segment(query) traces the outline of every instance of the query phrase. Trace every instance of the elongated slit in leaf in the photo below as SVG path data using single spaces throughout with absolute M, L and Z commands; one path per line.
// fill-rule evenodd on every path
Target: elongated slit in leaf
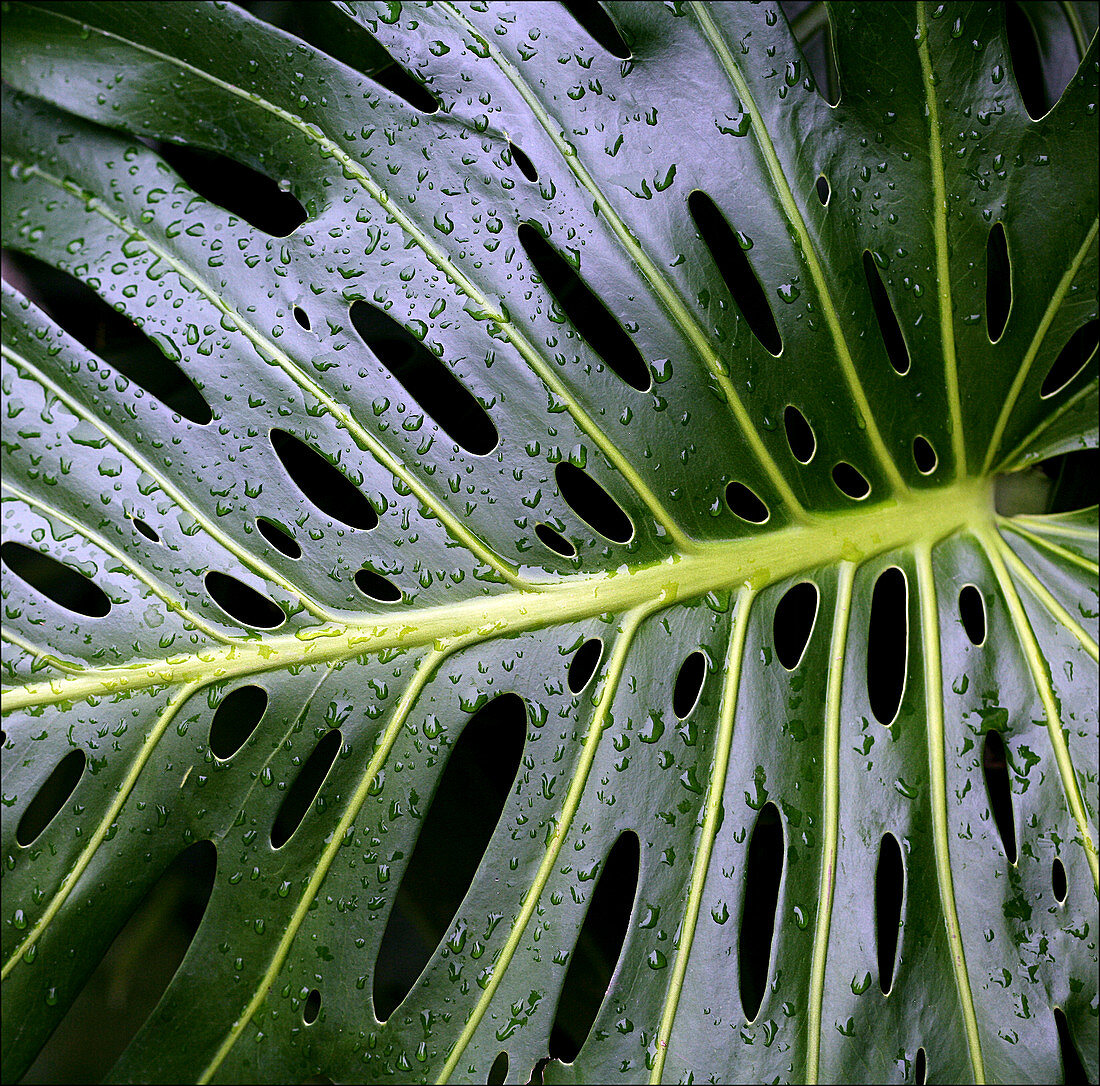
M 889 567 L 878 576 L 873 590 L 867 638 L 867 690 L 872 713 L 881 724 L 889 727 L 897 717 L 905 687 L 908 662 L 908 585 L 904 574 L 898 567 Z
M 545 523 L 538 523 L 535 527 L 535 534 L 547 548 L 563 557 L 571 559 L 575 557 L 577 553 L 574 545 L 557 531 Z
M 1047 67 L 1036 29 L 1029 16 L 1025 4 L 1010 0 L 1003 6 L 1012 70 L 1027 112 L 1032 120 L 1037 120 L 1046 115 L 1057 100 L 1063 88 L 1053 89 L 1047 79 Z
M 597 883 L 590 891 L 590 903 L 571 955 L 558 1002 L 550 1037 L 550 1057 L 566 1063 L 574 1062 L 588 1037 L 610 985 L 623 948 L 636 895 L 640 860 L 640 846 L 637 834 L 627 831 L 620 835 L 601 866 Z
M 277 457 L 293 483 L 316 507 L 329 516 L 351 527 L 366 530 L 372 530 L 378 523 L 377 513 L 365 495 L 337 468 L 324 456 L 303 440 L 284 430 L 273 428 L 270 432 L 270 441 Z
M 1067 1084 L 1085 1084 L 1096 1079 L 1090 1079 L 1086 1071 L 1073 1039 L 1066 1016 L 1061 1007 L 1053 1007 L 1053 1013 L 1055 1021 L 1062 1067 L 1062 1076 L 1061 1081 Z M 1091 1023 L 1084 1028 L 1091 1029 Z
M 649 369 L 632 338 L 574 268 L 531 223 L 522 223 L 518 230 L 519 239 L 540 279 L 579 333 L 604 362 L 619 378 L 638 391 L 647 391 L 652 383 Z
M 312 989 L 308 994 L 303 1007 L 303 1020 L 304 1024 L 309 1025 L 315 1022 L 319 1016 L 321 1005 L 321 995 L 318 989 Z
M 1012 276 L 1007 245 L 1007 237 L 1003 226 L 999 221 L 991 228 L 987 242 L 986 267 L 986 312 L 987 334 L 992 343 L 999 341 L 1007 323 L 1012 303 Z
M 984 643 L 986 634 L 986 623 L 985 604 L 980 591 L 976 586 L 969 584 L 960 589 L 959 600 L 959 611 L 961 620 L 968 638 L 973 645 L 980 646 Z
M 33 289 L 30 299 L 67 333 L 125 377 L 173 412 L 197 425 L 209 424 L 213 416 L 207 400 L 176 360 L 179 353 L 166 336 L 164 350 L 128 315 L 118 310 L 78 277 L 25 253 L 3 249 L 5 262 L 9 260 L 31 280 Z
M 692 712 L 700 697 L 707 673 L 707 663 L 705 655 L 700 650 L 695 650 L 686 657 L 678 670 L 673 689 L 673 710 L 678 719 L 685 719 Z
M 538 181 L 538 173 L 530 159 L 519 146 L 513 143 L 509 143 L 509 149 L 514 163 L 526 179 L 534 183 Z
M 458 446 L 475 455 L 486 455 L 498 445 L 498 432 L 485 409 L 443 362 L 403 325 L 375 306 L 360 300 L 351 305 L 350 316 L 356 331 L 378 359 L 413 399 Z
M 228 760 L 247 742 L 262 718 L 268 704 L 268 694 L 263 688 L 253 684 L 248 684 L 237 688 L 224 695 L 216 708 L 211 724 L 209 736 L 210 748 L 215 757 L 221 760 Z
M 140 517 L 131 514 L 130 519 L 133 526 L 140 534 L 152 542 L 157 543 L 161 542 L 159 534 Z
M 776 656 L 784 668 L 792 672 L 800 663 L 814 629 L 820 598 L 818 587 L 811 582 L 801 582 L 788 589 L 777 604 L 773 619 L 773 635 Z
M 796 406 L 788 405 L 784 412 L 784 425 L 787 441 L 793 457 L 801 464 L 808 464 L 813 458 L 816 448 L 816 438 L 810 425 L 803 413 Z
M 562 496 L 576 514 L 596 531 L 614 542 L 628 543 L 635 531 L 631 520 L 609 493 L 586 472 L 567 462 L 557 464 L 555 472 L 556 481 Z
M 86 575 L 73 569 L 66 563 L 18 542 L 6 541 L 0 545 L 0 560 L 19 578 L 56 604 L 70 611 L 91 618 L 105 617 L 111 610 L 111 600 L 101 588 Z
M 896 837 L 888 832 L 881 839 L 875 878 L 875 926 L 880 990 L 885 994 L 891 990 L 896 967 L 897 952 L 903 903 L 905 899 L 905 870 L 902 852 Z
M 367 568 L 360 568 L 354 576 L 354 582 L 356 586 L 363 594 L 377 601 L 387 603 L 398 602 L 403 598 L 401 590 L 388 578 Z
M 324 734 L 298 771 L 281 804 L 272 825 L 270 837 L 272 848 L 279 849 L 289 841 L 305 819 L 319 792 L 340 750 L 343 739 L 339 729 L 333 729 Z
M 428 115 L 435 113 L 440 109 L 440 103 L 433 93 L 422 83 L 411 75 L 404 66 L 391 59 L 391 63 L 370 74 L 368 78 L 403 100 L 419 112 Z
M 85 769 L 87 758 L 84 750 L 73 750 L 63 757 L 37 791 L 21 817 L 16 830 L 16 841 L 21 846 L 28 846 L 34 842 L 63 808 L 76 788 Z
M 1045 399 L 1053 396 L 1071 384 L 1074 380 L 1097 355 L 1098 340 L 1100 340 L 1100 320 L 1093 319 L 1077 330 L 1065 344 L 1043 380 L 1040 390 L 1040 397 Z
M 256 522 L 258 530 L 264 539 L 277 550 L 287 557 L 296 560 L 300 558 L 302 554 L 301 547 L 288 531 L 278 524 L 266 517 L 257 517 Z
M 562 0 L 562 5 L 587 33 L 592 38 L 606 51 L 623 60 L 630 59 L 631 53 L 618 27 L 603 5 L 595 0 Z
M 455 917 L 478 870 L 513 787 L 526 740 L 527 716 L 525 701 L 512 692 L 496 696 L 470 717 L 454 744 L 432 796 L 422 796 L 421 803 L 428 806 L 383 935 L 373 974 L 374 1014 L 382 1021 L 387 1020 L 411 991 L 445 935 L 454 955 L 460 954 L 467 941 L 480 937 L 474 926 L 485 919 Z
M 911 363 L 907 346 L 895 313 L 884 285 L 877 265 L 870 251 L 863 251 L 863 266 L 881 336 L 890 364 L 899 375 L 904 375 L 909 371 Z
M 1017 844 L 1005 745 L 999 732 L 991 729 L 987 732 L 983 746 L 982 766 L 990 809 L 1007 858 L 1011 864 L 1015 864 L 1017 857 Z
M 938 464 L 938 456 L 931 444 L 923 435 L 918 435 L 913 439 L 912 450 L 914 462 L 921 474 L 928 475 L 935 471 Z
M 1052 890 L 1056 899 L 1060 904 L 1064 904 L 1068 893 L 1068 884 L 1066 870 L 1061 860 L 1055 856 L 1051 866 L 1051 876 Z
M 81 1082 L 100 1081 L 105 1069 L 111 1067 L 143 1026 L 172 982 L 206 915 L 215 881 L 218 857 L 214 843 L 202 839 L 175 856 L 125 920 L 115 919 L 117 933 L 22 1080 L 29 1082 L 70 1081 Z M 61 988 L 50 993 L 54 1002 L 62 1005 L 74 990 Z M 124 1013 L 120 1013 L 115 1001 L 123 999 Z M 101 923 L 111 925 L 110 917 Z
M 744 484 L 739 482 L 732 482 L 727 485 L 725 496 L 727 505 L 739 518 L 753 524 L 765 524 L 770 517 L 770 513 L 765 503 L 748 487 Z
M 739 938 L 739 975 L 740 997 L 745 1020 L 752 1022 L 759 1012 L 770 974 L 776 911 L 785 862 L 785 839 L 778 809 L 769 801 L 760 811 L 753 829 L 747 852 L 745 880 L 745 894 Z
M 864 475 L 850 463 L 842 461 L 835 465 L 832 471 L 832 478 L 838 489 L 848 497 L 856 501 L 864 500 L 870 493 L 871 489 L 870 484 Z
M 191 145 L 157 140 L 153 145 L 154 149 L 172 168 L 192 190 L 211 203 L 242 219 L 257 230 L 272 237 L 286 238 L 308 219 L 306 209 L 298 198 L 264 173 L 223 153 Z
M 577 694 L 585 689 L 592 678 L 600 662 L 603 651 L 603 641 L 598 638 L 589 638 L 575 651 L 568 666 L 567 677 L 568 687 L 572 693 Z
M 927 1059 L 925 1047 L 921 1046 L 917 1052 L 914 1061 L 914 1073 L 913 1080 L 916 1086 L 923 1086 L 926 1081 L 927 1071 Z
M 743 235 L 734 233 L 723 214 L 708 194 L 696 189 L 688 197 L 689 212 L 710 254 L 738 309 L 759 342 L 774 357 L 782 353 L 782 339 L 766 294 L 745 252 L 753 244 Z
M 241 624 L 261 629 L 276 629 L 286 621 L 286 615 L 274 601 L 256 589 L 235 577 L 216 571 L 210 571 L 205 575 L 204 582 L 209 594 L 222 611 Z
M 505 1051 L 501 1051 L 494 1060 L 486 1079 L 487 1086 L 502 1086 L 505 1082 L 508 1073 L 509 1061 L 508 1053 Z

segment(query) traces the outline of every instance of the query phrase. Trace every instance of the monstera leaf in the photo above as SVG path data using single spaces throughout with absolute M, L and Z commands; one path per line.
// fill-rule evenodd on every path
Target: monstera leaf
M 437 3 L 336 4 L 323 49 L 224 3 L 35 3 L 4 5 L 3 238 L 16 267 L 4 289 L 4 1076 L 22 1075 L 123 925 L 183 854 L 205 880 L 194 938 L 159 1002 L 108 1075 L 130 1081 L 662 1081 L 1053 1081 L 1072 1058 L 1097 1076 L 1097 511 L 1069 485 L 1097 435 L 1097 44 L 1033 11 L 1035 61 L 1057 55 L 1053 108 L 1035 107 L 997 4 L 837 4 L 800 13 L 805 52 L 777 3 Z M 476 836 L 468 823 L 490 791 L 472 771 L 495 758 L 508 768 L 473 874 L 408 984 L 387 979 L 441 886 L 431 876 Z M 563 1026 L 577 1000 L 563 987 L 586 945 L 586 918 L 604 891 L 626 902 L 593 1022 Z M 44 264 L 124 314 L 131 341 L 78 328 L 76 306 L 31 302 Z M 405 884 L 457 746 L 481 728 L 420 889 Z M 264 223 L 253 170 L 281 187 L 302 221 Z M 221 171 L 237 189 L 232 213 L 196 191 Z M 810 70 L 812 48 L 828 60 L 836 96 Z M 1005 503 L 1017 479 L 1054 496 Z M 152 345 L 160 362 L 142 367 L 127 354 Z M 555 1021 L 580 1051 L 551 1047 Z

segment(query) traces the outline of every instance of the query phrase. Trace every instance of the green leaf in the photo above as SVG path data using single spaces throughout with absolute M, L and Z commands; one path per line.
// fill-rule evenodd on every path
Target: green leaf
M 214 845 L 213 890 L 181 966 L 108 1075 L 118 1081 L 483 1081 L 506 1065 L 508 1081 L 913 1081 L 1055 1081 L 1072 1049 L 1097 1077 L 1097 517 L 1063 476 L 1053 509 L 1006 493 L 1060 456 L 1070 473 L 1097 439 L 1097 46 L 1044 15 L 1040 52 L 1067 70 L 1055 107 L 1032 120 L 1020 92 L 1000 4 L 836 4 L 799 25 L 831 36 L 840 104 L 826 103 L 784 15 L 775 4 L 610 3 L 611 30 L 548 3 L 340 3 L 324 17 L 331 55 L 228 4 L 32 3 L 4 6 L 3 245 L 17 256 L 4 291 L 4 1077 L 27 1069 L 129 916 L 185 849 Z M 471 883 L 408 995 L 383 1023 L 371 1000 L 382 939 L 439 783 L 469 720 L 504 693 L 525 704 L 523 754 Z M 582 927 L 609 853 L 636 836 L 639 873 L 621 953 L 591 1029 L 562 1008 L 580 1054 L 546 1063 L 569 961 L 589 953 Z M 212 169 L 187 174 L 177 144 L 233 159 L 294 194 L 307 216 L 297 228 L 260 227 L 260 188 L 245 176 L 229 211 L 199 193 Z M 125 317 L 127 356 L 114 332 L 80 336 L 78 307 L 41 301 L 48 273 L 24 254 L 83 284 Z M 448 817 L 459 853 L 482 791 L 471 777 Z M 99 589 L 107 614 L 61 586 L 55 560 Z M 398 909 L 407 927 L 432 912 L 431 878 Z M 569 667 L 590 640 L 603 645 L 587 685 Z M 706 664 L 695 706 L 680 666 L 697 652 Z M 1003 747 L 1008 801 L 991 800 L 997 749 Z M 896 939 L 884 884 L 901 878 Z M 771 926 L 767 864 L 778 876 Z

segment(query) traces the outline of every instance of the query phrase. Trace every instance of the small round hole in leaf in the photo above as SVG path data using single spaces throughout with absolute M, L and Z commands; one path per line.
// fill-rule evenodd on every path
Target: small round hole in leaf
M 833 481 L 841 492 L 854 500 L 863 500 L 870 494 L 871 488 L 867 479 L 853 465 L 843 461 L 835 465 L 832 471 Z
M 938 456 L 929 441 L 921 435 L 917 435 L 914 439 L 912 445 L 913 458 L 918 470 L 925 475 L 931 474 L 936 468 L 938 464 Z
M 573 544 L 553 528 L 543 522 L 535 525 L 535 534 L 547 548 L 566 558 L 574 558 L 577 552 Z
M 813 431 L 803 413 L 796 407 L 788 404 L 784 412 L 784 426 L 788 444 L 794 457 L 799 463 L 808 464 L 813 458 L 816 448 L 816 439 Z
M 732 482 L 727 486 L 725 496 L 728 507 L 740 518 L 754 524 L 761 524 L 766 523 L 770 515 L 767 507 L 761 499 L 747 486 L 739 482 Z
M 827 205 L 831 196 L 830 184 L 825 176 L 821 175 L 817 179 L 815 187 L 819 200 L 822 205 Z
M 206 587 L 213 600 L 227 615 L 244 625 L 262 629 L 276 629 L 286 621 L 286 615 L 276 603 L 254 588 L 234 577 L 217 571 L 209 571 L 204 578 Z
M 301 327 L 307 331 L 311 329 L 311 323 L 307 313 L 299 306 L 294 306 L 292 311 L 295 320 Z
M 568 667 L 567 680 L 570 691 L 575 694 L 582 692 L 591 680 L 597 668 L 603 653 L 603 641 L 598 638 L 590 638 L 584 642 L 574 654 Z
M 673 711 L 680 720 L 686 718 L 696 706 L 702 691 L 707 672 L 706 658 L 701 651 L 697 650 L 687 656 L 679 668 L 673 689 Z
M 374 600 L 388 603 L 401 601 L 402 597 L 400 589 L 387 578 L 369 569 L 361 568 L 356 573 L 354 577 L 355 586 L 363 593 Z
M 268 543 L 287 557 L 297 560 L 302 556 L 302 549 L 295 539 L 281 526 L 266 517 L 257 517 L 256 522 L 259 532 Z

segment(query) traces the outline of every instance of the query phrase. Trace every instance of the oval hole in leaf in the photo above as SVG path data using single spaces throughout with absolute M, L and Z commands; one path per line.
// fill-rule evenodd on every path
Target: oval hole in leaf
M 924 475 L 931 474 L 936 468 L 938 464 L 938 456 L 929 441 L 921 435 L 917 435 L 914 439 L 912 445 L 913 458 L 919 472 Z
M 397 602 L 402 599 L 401 590 L 389 579 L 369 569 L 361 568 L 355 574 L 354 581 L 357 588 L 367 596 L 380 602 L 388 603 Z
M 924 1086 L 927 1074 L 927 1059 L 924 1047 L 920 1047 L 916 1054 L 914 1062 L 914 1083 L 918 1086 Z
M 578 694 L 584 690 L 595 673 L 603 653 L 603 641 L 598 638 L 589 638 L 574 653 L 569 664 L 567 674 L 568 687 L 573 694 Z
M 268 703 L 268 694 L 262 687 L 251 684 L 236 688 L 225 695 L 217 706 L 210 727 L 209 740 L 211 751 L 217 759 L 226 760 L 233 756 L 246 742 L 260 722 Z
M 499 439 L 497 430 L 484 408 L 439 358 L 401 324 L 377 307 L 359 299 L 351 305 L 350 314 L 355 329 L 380 362 L 455 444 L 475 455 L 486 455 L 496 447 Z
M 816 450 L 816 439 L 813 431 L 803 413 L 796 407 L 788 404 L 784 412 L 784 426 L 788 444 L 794 457 L 799 463 L 808 464 L 812 459 Z
M 863 266 L 877 321 L 890 364 L 899 375 L 905 375 L 910 369 L 910 356 L 895 313 L 881 278 L 877 264 L 869 251 L 863 251 Z
M 870 485 L 866 478 L 851 464 L 842 461 L 835 465 L 832 471 L 832 477 L 835 484 L 841 492 L 854 500 L 863 500 L 870 494 Z
M 391 57 L 389 64 L 370 74 L 369 78 L 400 98 L 421 113 L 430 115 L 438 111 L 440 107 L 439 102 L 430 90 Z
M 991 228 L 987 242 L 987 268 L 986 311 L 987 333 L 991 342 L 995 343 L 1000 339 L 1006 325 L 1012 302 L 1012 283 L 1006 233 L 1002 224 L 998 222 Z
M 1050 110 L 1059 95 L 1051 94 L 1044 72 L 1043 54 L 1035 30 L 1023 4 L 1010 0 L 1004 6 L 1009 51 L 1013 73 L 1026 109 L 1032 120 L 1040 119 Z
M 959 596 L 959 611 L 961 620 L 968 638 L 974 646 L 981 646 L 985 640 L 986 632 L 986 618 L 984 601 L 978 588 L 971 584 L 967 584 L 961 590 Z
M 1052 889 L 1055 897 L 1059 903 L 1064 903 L 1068 893 L 1068 886 L 1066 870 L 1060 859 L 1055 857 L 1052 863 L 1051 875 Z
M 35 258 L 4 249 L 4 260 L 10 259 L 34 284 L 34 302 L 66 332 L 86 348 L 172 411 L 199 426 L 209 423 L 213 416 L 207 400 L 174 359 L 170 358 L 126 315 L 118 311 L 78 278 Z
M 754 524 L 761 524 L 766 523 L 770 516 L 769 510 L 762 500 L 747 486 L 739 482 L 732 482 L 727 485 L 725 497 L 727 505 L 739 518 Z
M 321 738 L 297 773 L 280 806 L 273 823 L 270 837 L 272 848 L 278 849 L 285 845 L 303 822 L 324 782 L 341 748 L 342 734 L 338 728 L 329 731 Z
M 537 182 L 538 178 L 538 173 L 530 159 L 522 150 L 522 149 L 513 143 L 509 143 L 509 147 L 512 159 L 515 164 L 526 179 L 532 182 Z
M 1044 507 L 1035 511 L 1054 514 L 1078 511 L 1097 504 L 1096 481 L 1100 473 L 1100 451 L 1094 448 L 1074 451 L 1042 461 L 1038 466 L 1039 471 L 1052 481 Z
M 1006 855 L 1011 864 L 1016 864 L 1017 846 L 1005 747 L 1002 737 L 996 730 L 988 730 L 983 746 L 982 766 L 990 808 Z
M 494 1060 L 486 1079 L 487 1086 L 502 1086 L 505 1082 L 507 1075 L 509 1063 L 508 1055 L 506 1051 L 501 1051 Z
M 701 694 L 707 671 L 705 655 L 697 649 L 685 658 L 678 671 L 673 690 L 673 710 L 678 719 L 685 719 L 695 707 Z
M 821 205 L 827 205 L 831 194 L 831 189 L 827 178 L 823 174 L 817 178 L 815 189 Z
M 140 534 L 152 542 L 156 543 L 160 542 L 159 534 L 141 518 L 135 515 L 131 515 L 130 519 L 133 526 Z
M 898 714 L 905 686 L 908 657 L 908 618 L 907 579 L 898 567 L 889 567 L 878 576 L 873 592 L 868 630 L 867 659 L 867 687 L 871 710 L 876 719 L 885 726 L 891 725 Z
M 321 996 L 318 989 L 312 989 L 308 994 L 303 1007 L 303 1020 L 304 1024 L 309 1025 L 316 1021 L 319 1015 L 321 1004 Z
M 739 937 L 739 982 L 741 1003 L 746 1020 L 750 1022 L 756 1018 L 766 989 L 770 970 L 774 924 L 785 859 L 785 841 L 778 810 L 773 803 L 767 802 L 759 813 L 749 842 L 745 879 L 745 897 Z
M 1093 319 L 1076 331 L 1065 344 L 1043 381 L 1040 390 L 1040 397 L 1045 399 L 1053 396 L 1068 386 L 1096 356 L 1100 331 L 1100 320 Z
M 377 514 L 365 495 L 338 469 L 325 457 L 304 441 L 286 431 L 275 428 L 270 431 L 270 439 L 273 449 L 290 478 L 302 493 L 322 512 L 354 528 L 372 530 L 379 520 Z
M 576 556 L 576 549 L 571 542 L 550 526 L 539 522 L 535 527 L 535 534 L 544 545 L 556 553 L 567 558 L 572 558 Z
M 1055 1007 L 1053 1011 L 1055 1020 L 1063 1069 L 1063 1076 L 1062 1081 L 1067 1084 L 1085 1084 L 1091 1081 L 1084 1067 L 1071 1035 L 1067 1019 L 1061 1007 Z
M 210 202 L 237 216 L 264 234 L 280 238 L 288 236 L 308 219 L 305 207 L 298 198 L 264 173 L 219 152 L 186 144 L 157 141 L 152 146 L 192 190 Z
M 618 377 L 639 392 L 647 391 L 652 384 L 650 372 L 634 341 L 567 260 L 530 223 L 522 223 L 518 231 L 519 239 L 538 275 L 561 309 L 584 339 Z
M 63 757 L 40 787 L 21 817 L 16 830 L 16 841 L 21 846 L 28 846 L 36 840 L 65 805 L 79 782 L 85 768 L 87 759 L 84 750 L 73 750 Z
M 299 306 L 294 306 L 292 312 L 295 320 L 301 327 L 307 331 L 311 329 L 311 323 L 307 313 Z
M 549 1051 L 550 1057 L 568 1064 L 575 1061 L 590 1033 L 611 981 L 622 950 L 637 890 L 640 853 L 639 839 L 634 832 L 626 831 L 619 836 L 603 864 L 598 881 L 590 894 L 590 903 L 571 955 L 550 1035 Z
M 818 587 L 811 582 L 802 582 L 791 587 L 782 597 L 776 607 L 773 619 L 773 636 L 776 655 L 783 667 L 792 672 L 798 665 L 809 642 L 815 623 L 820 597 Z
M 632 53 L 625 42 L 619 29 L 601 3 L 591 0 L 562 0 L 562 4 L 580 25 L 604 50 L 621 59 L 629 59 Z
M 84 574 L 73 569 L 65 563 L 18 542 L 8 541 L 0 545 L 0 559 L 15 575 L 56 604 L 70 611 L 92 618 L 104 617 L 111 611 L 111 601 L 104 591 Z
M 460 946 L 482 934 L 462 924 L 455 926 L 455 916 L 479 867 L 515 781 L 526 738 L 527 714 L 524 700 L 514 693 L 504 693 L 490 700 L 469 719 L 453 747 L 433 796 L 421 796 L 419 802 L 427 810 L 389 917 L 374 969 L 373 994 L 375 1015 L 384 1022 L 409 994 L 444 936 Z
M 887 833 L 882 836 L 875 878 L 875 925 L 880 990 L 885 994 L 891 990 L 896 966 L 897 950 L 905 885 L 904 863 L 900 846 L 893 834 Z
M 824 6 L 811 3 L 794 5 L 783 0 L 780 5 L 791 25 L 791 30 L 811 71 L 816 89 L 821 98 L 831 105 L 837 105 L 839 98 L 838 92 L 839 80 L 833 51 L 831 23 Z
M 782 340 L 765 292 L 745 253 L 751 242 L 734 232 L 712 199 L 704 192 L 696 190 L 688 196 L 688 209 L 707 248 L 738 309 L 761 345 L 773 356 L 779 356 L 782 351 Z
M 302 549 L 295 539 L 284 529 L 279 525 L 265 517 L 257 517 L 256 522 L 259 532 L 269 544 L 286 556 L 292 559 L 299 559 L 302 554 Z
M 627 543 L 633 535 L 633 525 L 628 516 L 606 490 L 583 470 L 568 462 L 562 462 L 557 465 L 555 472 L 556 483 L 562 496 L 578 516 L 603 536 L 615 542 Z
M 204 582 L 211 597 L 224 612 L 240 624 L 260 629 L 276 629 L 286 621 L 286 615 L 274 601 L 254 588 L 233 576 L 216 571 L 210 571 L 205 575 Z
M 145 1023 L 176 974 L 204 918 L 215 881 L 218 854 L 212 842 L 204 840 L 185 848 L 166 868 L 126 920 L 47 1043 L 21 1081 L 32 1082 L 99 1082 Z M 125 992 L 125 1013 L 119 1013 L 116 1003 L 120 992 Z

